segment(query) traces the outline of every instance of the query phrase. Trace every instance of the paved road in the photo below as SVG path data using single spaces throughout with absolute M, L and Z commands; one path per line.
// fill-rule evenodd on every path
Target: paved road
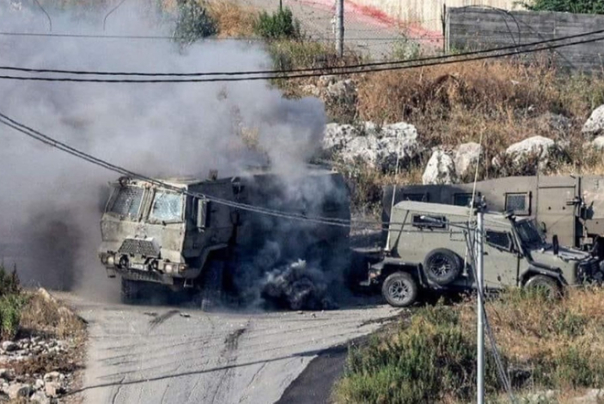
M 379 321 L 397 314 L 399 310 L 382 305 L 321 312 L 212 313 L 161 306 L 132 306 L 88 302 L 84 298 L 58 294 L 60 298 L 68 300 L 89 323 L 88 361 L 83 384 L 86 403 L 273 403 L 279 400 L 286 389 L 321 351 L 369 333 L 379 327 Z

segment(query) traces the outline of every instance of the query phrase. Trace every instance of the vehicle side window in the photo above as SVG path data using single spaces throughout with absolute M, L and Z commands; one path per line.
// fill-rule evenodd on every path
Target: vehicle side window
M 506 193 L 505 202 L 505 208 L 507 212 L 511 212 L 518 216 L 525 216 L 530 215 L 530 193 Z
M 402 196 L 402 200 L 406 201 L 427 202 L 429 201 L 428 194 L 426 193 L 404 193 Z
M 512 250 L 512 240 L 508 232 L 503 232 L 486 230 L 486 242 L 491 245 L 497 248 L 503 249 L 508 251 Z
M 453 197 L 453 205 L 467 207 L 469 207 L 472 200 L 472 193 L 456 193 Z M 481 197 L 480 193 L 475 194 L 475 199 L 477 199 Z
M 417 214 L 412 216 L 412 224 L 414 227 L 434 229 L 446 229 L 447 225 L 446 217 L 442 216 L 438 216 L 422 215 Z

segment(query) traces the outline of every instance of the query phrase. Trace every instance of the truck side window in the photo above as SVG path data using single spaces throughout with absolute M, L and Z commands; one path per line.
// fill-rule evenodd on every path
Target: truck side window
M 529 193 L 506 193 L 505 200 L 505 208 L 507 212 L 511 212 L 519 216 L 523 216 L 530 215 L 530 202 Z
M 418 215 L 413 215 L 412 220 L 412 224 L 414 227 L 434 229 L 445 229 L 447 225 L 446 217 L 442 216 L 436 216 L 422 215 L 416 214 Z
M 406 201 L 427 202 L 428 202 L 428 194 L 426 193 L 404 193 L 402 197 L 402 200 Z
M 502 249 L 508 251 L 512 251 L 512 241 L 508 232 L 502 232 L 486 230 L 486 242 L 494 247 Z
M 472 193 L 455 193 L 453 197 L 453 205 L 465 207 L 469 207 L 472 200 Z M 480 196 L 480 193 L 478 193 L 474 196 L 477 200 Z

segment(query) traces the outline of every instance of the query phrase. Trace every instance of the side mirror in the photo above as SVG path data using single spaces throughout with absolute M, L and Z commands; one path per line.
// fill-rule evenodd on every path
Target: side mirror
M 209 221 L 209 205 L 210 201 L 203 199 L 198 199 L 196 206 L 197 220 L 196 227 L 199 229 L 204 229 L 208 227 Z
M 558 255 L 559 251 L 559 244 L 558 237 L 557 235 L 553 235 L 552 241 L 553 247 L 553 251 L 554 255 Z

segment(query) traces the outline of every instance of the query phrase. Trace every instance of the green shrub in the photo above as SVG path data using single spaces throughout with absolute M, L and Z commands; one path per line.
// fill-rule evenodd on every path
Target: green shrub
M 452 308 L 439 306 L 420 310 L 409 326 L 390 338 L 372 340 L 367 347 L 360 349 L 352 349 L 348 359 L 347 372 L 336 388 L 336 399 L 341 402 L 354 403 L 406 403 L 437 402 L 447 398 L 467 401 L 472 399 L 475 393 L 476 367 L 476 343 L 465 335 L 458 315 Z M 485 387 L 490 394 L 499 389 L 495 364 L 488 355 L 485 373 Z
M 530 10 L 537 11 L 551 11 L 575 13 L 596 14 L 604 14 L 604 0 L 536 0 L 531 3 L 527 3 L 523 4 Z
M 278 39 L 297 39 L 301 38 L 300 22 L 294 18 L 291 10 L 287 7 L 272 14 L 270 14 L 264 11 L 260 13 L 254 27 L 254 32 L 262 38 L 273 40 Z
M 5 338 L 11 338 L 15 336 L 17 332 L 21 315 L 21 310 L 25 302 L 24 298 L 21 294 L 20 282 L 15 269 L 10 273 L 6 271 L 3 265 L 0 265 L 0 337 Z
M 173 37 L 180 45 L 188 45 L 200 39 L 215 35 L 217 32 L 217 26 L 215 22 L 208 13 L 204 3 L 201 3 L 195 0 L 179 0 L 178 4 L 179 8 L 179 12 Z

